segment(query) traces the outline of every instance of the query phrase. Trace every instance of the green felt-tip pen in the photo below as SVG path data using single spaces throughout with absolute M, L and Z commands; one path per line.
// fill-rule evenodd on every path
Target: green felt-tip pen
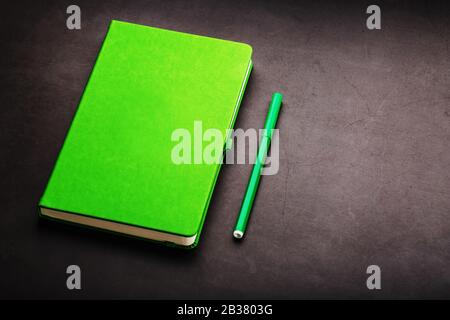
M 273 130 L 276 124 L 281 106 L 282 100 L 282 93 L 275 92 L 272 97 L 264 128 L 264 132 L 262 136 L 255 163 L 253 167 L 245 194 L 237 221 L 234 229 L 233 236 L 238 239 L 243 238 L 254 200 L 259 184 L 260 178 L 272 138 Z

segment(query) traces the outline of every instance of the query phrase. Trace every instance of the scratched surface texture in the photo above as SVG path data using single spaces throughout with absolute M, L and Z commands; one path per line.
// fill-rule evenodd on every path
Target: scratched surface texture
M 370 31 L 365 28 L 367 1 L 252 2 L 242 1 L 76 1 L 82 11 L 82 30 L 69 32 L 65 26 L 67 1 L 13 2 L 2 4 L 0 30 L 3 53 L 0 62 L 0 177 L 2 210 L 0 216 L 0 297 L 9 298 L 450 298 L 450 39 L 449 4 L 444 1 L 394 1 L 378 2 L 382 10 L 382 30 Z M 280 135 L 280 170 L 276 176 L 263 176 L 245 241 L 232 241 L 231 233 L 251 169 L 248 165 L 224 165 L 218 181 L 199 247 L 194 251 L 180 251 L 144 242 L 38 220 L 36 209 L 87 80 L 111 18 L 249 43 L 254 49 L 254 68 L 236 125 L 244 129 L 262 127 L 271 93 L 279 89 L 286 98 L 279 121 Z M 82 291 L 67 291 L 65 268 L 71 264 L 80 265 L 82 272 Z M 370 292 L 366 287 L 366 267 L 372 264 L 380 265 L 382 272 L 382 290 Z

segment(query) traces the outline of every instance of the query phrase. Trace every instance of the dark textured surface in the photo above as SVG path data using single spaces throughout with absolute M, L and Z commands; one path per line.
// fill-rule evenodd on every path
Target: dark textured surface
M 108 2 L 76 1 L 82 10 L 82 31 L 68 31 L 65 26 L 67 1 L 39 2 L 16 1 L 2 6 L 0 34 L 3 48 L 1 60 L 0 161 L 2 211 L 0 217 L 0 297 L 53 298 L 368 298 L 450 298 L 450 37 L 449 6 L 445 1 L 421 2 L 396 1 L 378 2 L 382 10 L 382 31 L 370 31 L 365 28 L 367 2 L 330 2 L 286 3 L 232 2 L 112 1 Z M 250 43 L 254 49 L 254 68 L 237 123 L 240 128 L 261 128 L 271 92 L 277 89 L 284 93 L 285 103 L 279 120 L 281 164 L 278 175 L 263 177 L 245 242 L 232 241 L 231 233 L 251 168 L 246 165 L 223 166 L 199 247 L 194 251 L 181 251 L 143 242 L 38 220 L 36 208 L 82 93 L 109 22 L 112 18 Z M 65 289 L 65 267 L 77 263 L 82 269 L 82 291 L 74 292 Z M 365 270 L 372 263 L 382 268 L 382 291 L 367 291 Z

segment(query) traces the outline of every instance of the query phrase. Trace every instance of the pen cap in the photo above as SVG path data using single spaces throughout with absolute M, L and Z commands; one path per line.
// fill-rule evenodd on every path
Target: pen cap
M 265 129 L 265 133 L 264 134 L 270 138 L 272 137 L 272 130 L 275 128 L 282 102 L 282 94 L 278 92 L 275 92 L 272 96 L 271 103 L 270 101 L 269 109 L 264 128 Z

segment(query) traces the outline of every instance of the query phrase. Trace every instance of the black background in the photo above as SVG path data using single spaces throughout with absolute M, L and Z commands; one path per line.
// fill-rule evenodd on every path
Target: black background
M 365 26 L 367 6 L 373 2 L 359 1 L 248 2 L 240 1 L 13 1 L 1 6 L 0 153 L 1 200 L 0 229 L 0 298 L 435 298 L 450 298 L 450 10 L 446 1 L 376 1 L 382 12 L 382 30 L 369 31 Z M 192 251 L 178 250 L 149 243 L 38 220 L 37 205 L 57 156 L 111 19 L 115 19 L 249 43 L 253 48 L 254 67 L 236 125 L 245 129 L 262 127 L 271 93 L 277 89 L 284 94 L 285 101 L 278 125 L 280 129 L 280 170 L 277 175 L 263 177 L 245 241 L 234 242 L 231 235 L 251 168 L 247 165 L 223 166 L 198 248 Z M 380 265 L 382 272 L 382 291 L 369 291 L 366 287 L 366 267 L 372 264 Z M 66 28 L 66 7 L 71 4 L 80 5 L 82 14 L 82 30 L 72 32 Z M 76 264 L 82 268 L 82 291 L 66 290 L 66 266 Z

